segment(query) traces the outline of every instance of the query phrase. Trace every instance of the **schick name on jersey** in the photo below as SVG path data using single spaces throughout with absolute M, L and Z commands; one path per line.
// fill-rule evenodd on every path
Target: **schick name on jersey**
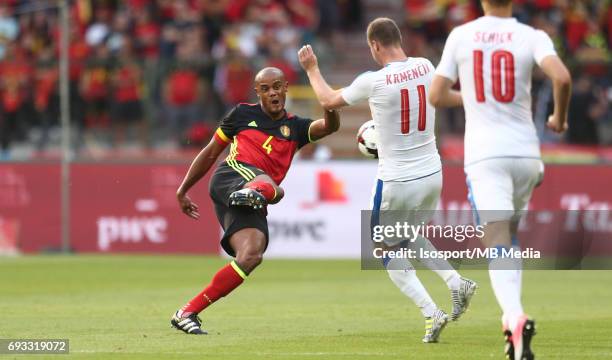
M 477 31 L 474 35 L 474 42 L 478 42 L 490 44 L 499 44 L 504 43 L 511 42 L 513 33 L 511 32 L 485 32 Z

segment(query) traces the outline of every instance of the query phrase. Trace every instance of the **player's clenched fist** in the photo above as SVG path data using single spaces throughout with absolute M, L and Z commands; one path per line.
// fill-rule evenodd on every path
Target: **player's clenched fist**
M 565 132 L 568 128 L 568 124 L 567 121 L 563 121 L 560 117 L 553 114 L 549 116 L 547 124 L 547 127 L 553 131 L 557 133 L 561 133 Z
M 312 45 L 304 45 L 298 52 L 298 57 L 301 67 L 307 72 L 314 69 L 318 68 L 318 63 L 317 58 L 311 46 Z

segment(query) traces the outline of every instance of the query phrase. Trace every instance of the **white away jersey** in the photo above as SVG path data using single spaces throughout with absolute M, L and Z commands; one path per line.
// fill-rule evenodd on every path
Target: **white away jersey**
M 465 141 L 465 165 L 487 158 L 502 157 L 540 157 L 539 143 L 532 118 L 531 103 L 531 82 L 533 63 L 540 64 L 547 55 L 556 55 L 552 41 L 544 32 L 520 23 L 516 19 L 485 16 L 453 29 L 447 39 L 441 60 L 435 73 L 454 81 L 459 77 L 466 118 Z
M 427 100 L 427 95 L 433 75 L 434 67 L 429 60 L 422 58 L 408 58 L 408 60 L 390 63 L 376 72 L 367 72 L 357 77 L 351 85 L 342 90 L 342 96 L 349 105 L 368 99 L 378 138 L 377 142 L 379 159 L 378 166 L 378 179 L 385 181 L 406 181 L 416 179 L 440 171 L 441 167 L 440 158 L 436 147 L 434 131 L 435 125 L 435 108 L 431 106 Z

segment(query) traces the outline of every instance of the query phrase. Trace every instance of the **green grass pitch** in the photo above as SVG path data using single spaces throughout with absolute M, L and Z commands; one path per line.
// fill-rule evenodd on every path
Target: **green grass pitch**
M 452 323 L 445 329 L 439 344 L 421 344 L 424 322 L 415 306 L 394 287 L 383 271 L 361 271 L 357 261 L 323 260 L 266 260 L 239 289 L 201 314 L 209 336 L 188 336 L 170 328 L 169 319 L 172 313 L 205 285 L 216 269 L 228 261 L 217 257 L 105 256 L 37 256 L 16 258 L 0 258 L 0 338 L 69 338 L 71 355 L 0 355 L 0 359 L 52 358 L 117 359 L 427 359 L 503 359 L 500 314 L 489 284 L 487 271 L 475 271 L 465 274 L 480 284 L 470 309 L 458 323 Z M 536 318 L 538 334 L 533 341 L 537 359 L 612 359 L 612 271 L 531 271 L 524 274 L 524 306 Z M 419 271 L 420 276 L 439 306 L 449 311 L 450 299 L 444 283 L 429 271 Z

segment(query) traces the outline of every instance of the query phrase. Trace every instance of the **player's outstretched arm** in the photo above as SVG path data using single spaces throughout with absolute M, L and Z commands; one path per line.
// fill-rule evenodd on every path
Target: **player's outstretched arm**
M 326 110 L 333 110 L 348 105 L 342 96 L 342 91 L 332 89 L 323 77 L 319 69 L 317 58 L 311 46 L 309 45 L 304 45 L 298 52 L 298 57 L 300 64 L 305 71 L 309 79 L 311 85 L 321 106 Z
M 320 139 L 331 134 L 339 129 L 340 123 L 340 117 L 338 112 L 334 110 L 325 110 L 324 118 L 316 120 L 312 122 L 309 128 L 309 137 L 311 141 L 315 141 Z
M 443 76 L 438 75 L 434 75 L 430 88 L 428 98 L 431 105 L 435 107 L 453 107 L 462 106 L 463 104 L 460 92 L 452 89 L 453 83 L 451 80 Z
M 559 57 L 555 55 L 549 55 L 542 60 L 540 66 L 546 75 L 552 80 L 553 88 L 554 107 L 553 114 L 549 116 L 547 126 L 555 132 L 560 133 L 564 132 L 568 127 L 567 121 L 568 111 L 571 93 L 571 89 L 572 81 L 570 73 Z
M 197 183 L 208 171 L 216 161 L 221 152 L 225 149 L 226 145 L 218 143 L 213 137 L 206 147 L 200 151 L 193 161 L 187 173 L 177 191 L 177 199 L 182 211 L 188 216 L 195 219 L 199 219 L 199 208 L 189 197 L 187 193 L 191 187 Z

